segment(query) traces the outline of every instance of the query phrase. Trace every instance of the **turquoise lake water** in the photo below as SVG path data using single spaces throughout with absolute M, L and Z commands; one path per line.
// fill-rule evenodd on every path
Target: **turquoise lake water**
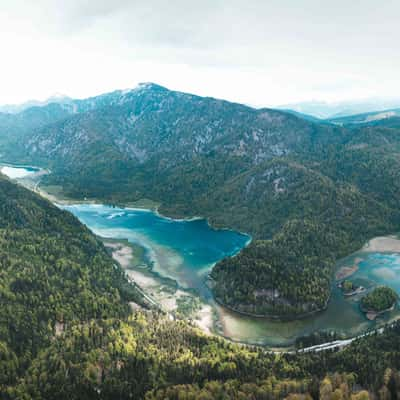
M 393 288 L 400 294 L 400 254 L 392 253 L 373 253 L 367 255 L 363 261 L 359 263 L 359 270 L 353 275 L 352 279 L 361 282 L 365 282 L 365 285 L 373 285 L 376 283 L 383 285 L 387 285 Z
M 69 206 L 59 206 L 74 214 L 96 234 L 108 238 L 125 239 L 141 245 L 146 249 L 148 258 L 153 261 L 153 270 L 163 276 L 176 280 L 182 287 L 196 289 L 203 298 L 215 306 L 210 293 L 204 283 L 204 279 L 214 263 L 227 256 L 235 254 L 247 244 L 251 237 L 229 230 L 214 230 L 202 219 L 181 221 L 164 218 L 151 211 L 145 210 L 115 208 L 103 205 L 78 204 Z M 290 322 L 272 321 L 265 319 L 247 317 L 230 312 L 221 307 L 216 306 L 219 333 L 231 339 L 243 342 L 273 346 L 286 346 L 292 344 L 296 338 L 319 330 L 336 331 L 347 336 L 354 336 L 400 316 L 397 308 L 375 321 L 368 321 L 360 311 L 358 303 L 360 297 L 345 298 L 337 287 L 333 284 L 331 297 L 327 310 L 309 318 Z M 392 253 L 377 253 L 357 252 L 338 262 L 337 268 L 358 264 L 359 270 L 349 278 L 356 283 L 370 289 L 377 285 L 388 285 L 400 293 L 400 254 Z M 25 174 L 18 168 L 7 167 L 6 173 L 13 178 L 20 178 L 36 170 L 26 170 Z
M 228 230 L 216 230 L 211 228 L 204 219 L 188 220 L 174 220 L 162 217 L 149 210 L 115 208 L 103 205 L 97 205 L 79 204 L 81 205 L 61 206 L 75 215 L 95 233 L 104 237 L 126 239 L 134 243 L 138 243 L 146 248 L 148 257 L 153 261 L 153 270 L 164 276 L 174 279 L 184 288 L 192 288 L 197 290 L 207 297 L 209 293 L 204 284 L 204 279 L 214 263 L 227 256 L 235 254 L 241 250 L 251 238 L 246 235 Z
M 235 313 L 222 310 L 219 316 L 223 326 L 222 332 L 225 336 L 238 341 L 279 347 L 291 345 L 297 337 L 308 335 L 316 331 L 335 331 L 347 337 L 353 337 L 392 320 L 400 317 L 399 308 L 387 313 L 374 321 L 367 320 L 364 314 L 360 311 L 359 306 L 360 295 L 345 298 L 340 290 L 333 284 L 331 297 L 327 310 L 305 319 L 286 322 L 239 316 Z M 388 285 L 394 289 L 400 294 L 400 254 L 388 253 L 368 253 L 359 251 L 338 262 L 337 267 L 354 265 L 357 261 L 360 269 L 348 279 L 359 285 L 363 285 L 369 290 L 378 285 Z
M 116 208 L 100 205 L 77 204 L 79 205 L 61 206 L 74 214 L 94 232 L 102 237 L 126 239 L 144 246 L 154 263 L 154 271 L 161 275 L 174 279 L 183 287 L 196 289 L 204 298 L 212 303 L 211 295 L 204 283 L 204 279 L 214 263 L 225 257 L 236 253 L 245 246 L 250 238 L 245 235 L 227 230 L 214 230 L 203 220 L 180 221 L 164 218 L 151 211 Z M 290 345 L 298 337 L 320 330 L 335 331 L 347 336 L 354 336 L 385 322 L 398 315 L 397 309 L 375 322 L 368 321 L 359 309 L 358 297 L 345 298 L 337 287 L 333 286 L 332 295 L 327 310 L 309 318 L 287 322 L 248 317 L 217 307 L 221 334 L 237 341 L 274 346 Z M 355 283 L 371 288 L 380 284 L 388 284 L 400 292 L 400 255 L 394 254 L 362 253 L 358 252 L 339 262 L 338 268 L 343 265 L 352 265 L 360 258 L 359 269 L 351 278 Z

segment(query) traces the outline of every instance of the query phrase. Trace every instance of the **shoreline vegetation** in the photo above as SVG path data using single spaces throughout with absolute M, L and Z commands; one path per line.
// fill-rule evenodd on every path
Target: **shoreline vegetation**
M 268 320 L 286 322 L 305 319 L 325 311 L 327 309 L 331 296 L 329 296 L 324 307 L 322 308 L 307 312 L 302 314 L 288 315 L 261 314 L 256 314 L 238 310 L 224 303 L 220 300 L 214 296 L 214 300 L 222 307 L 234 313 L 249 317 L 260 319 L 264 319 Z
M 371 321 L 374 321 L 377 317 L 386 313 L 394 310 L 395 306 L 395 303 L 392 303 L 394 304 L 390 307 L 384 310 L 377 312 L 372 310 L 368 310 L 364 311 L 367 319 Z
M 186 318 L 191 319 L 205 334 L 214 334 L 217 329 L 215 311 L 211 305 L 202 301 L 189 290 L 179 287 L 176 281 L 163 276 L 152 270 L 151 261 L 146 258 L 146 249 L 142 246 L 124 239 L 118 239 L 99 237 L 115 261 L 122 267 L 129 279 L 164 311 L 168 313 L 180 313 L 184 309 Z M 25 166 L 8 163 L 0 163 L 0 168 L 4 166 L 35 169 L 37 172 L 21 178 L 9 178 L 35 192 L 55 204 L 65 205 L 82 204 L 107 204 L 98 199 L 75 199 L 67 197 L 62 193 L 62 188 L 53 186 L 40 186 L 42 175 L 49 174 L 50 170 L 32 166 Z M 150 211 L 163 218 L 181 221 L 205 220 L 212 230 L 231 230 L 227 228 L 220 228 L 212 226 L 207 219 L 200 217 L 174 218 L 159 213 L 160 204 L 148 199 L 141 199 L 137 201 L 120 204 L 110 204 L 108 205 L 129 209 L 138 209 Z M 189 306 L 194 302 L 200 304 L 193 309 Z M 238 232 L 249 237 L 246 247 L 251 241 L 251 237 L 245 233 Z M 130 304 L 135 309 L 141 306 Z M 188 314 L 187 309 L 191 310 Z
M 160 308 L 168 313 L 179 312 L 179 304 L 181 309 L 185 307 L 185 302 L 178 300 L 188 298 L 194 298 L 190 291 L 179 287 L 177 282 L 154 271 L 145 258 L 146 249 L 142 246 L 132 243 L 125 239 L 113 239 L 100 237 L 104 244 L 109 250 L 114 260 L 119 263 L 129 278 L 145 293 L 158 304 Z M 42 176 L 51 171 L 38 167 L 32 167 L 39 171 L 29 176 L 14 179 L 14 180 L 55 204 L 67 205 L 80 204 L 108 204 L 98 199 L 75 199 L 67 197 L 63 194 L 61 187 L 45 186 L 40 185 Z M 212 305 L 202 301 L 195 295 L 201 306 L 191 315 L 185 315 L 190 319 L 206 334 L 213 334 L 218 330 L 216 312 Z M 232 230 L 227 227 L 218 227 L 211 225 L 207 219 L 202 217 L 175 218 L 161 214 L 159 210 L 160 204 L 148 199 L 141 199 L 137 201 L 120 204 L 110 204 L 108 205 L 129 209 L 138 209 L 151 211 L 163 218 L 184 221 L 190 221 L 204 219 L 211 228 L 217 230 Z M 141 249 L 140 265 L 133 265 L 138 259 L 138 249 Z M 24 168 L 24 166 L 7 163 L 9 167 Z M 251 242 L 251 236 L 243 232 L 238 232 L 249 237 L 246 246 Z M 1 163 L 0 166 L 6 165 L 6 163 Z
M 144 293 L 160 291 L 159 296 L 164 297 L 158 304 L 167 308 L 167 312 L 177 311 L 179 298 L 186 296 L 186 290 L 177 287 L 175 280 L 173 285 L 170 281 L 167 285 L 165 280 L 172 281 L 168 278 L 165 278 L 154 271 L 147 265 L 137 265 L 132 267 L 131 263 L 136 258 L 132 255 L 136 251 L 127 250 L 132 246 L 142 247 L 126 240 L 101 238 L 109 243 L 113 242 L 113 257 L 123 268 L 127 274 Z M 38 168 L 39 172 L 23 178 L 15 179 L 21 184 L 36 192 L 52 202 L 58 204 L 72 205 L 77 203 L 84 204 L 108 204 L 100 199 L 74 199 L 65 197 L 62 193 L 62 187 L 54 187 L 40 186 L 41 177 L 51 171 Z M 216 333 L 221 336 L 226 337 L 219 328 L 219 324 L 216 318 L 216 309 L 210 304 L 202 302 L 193 320 L 200 329 L 209 334 Z M 138 201 L 121 204 L 110 204 L 108 205 L 124 208 L 134 208 L 152 211 L 164 218 L 186 221 L 205 219 L 212 229 L 221 230 L 232 230 L 228 227 L 213 226 L 206 218 L 198 217 L 190 217 L 176 218 L 159 213 L 160 204 L 148 199 L 142 199 Z M 359 251 L 368 252 L 400 252 L 400 239 L 394 235 L 372 238 Z M 269 320 L 286 321 L 291 319 L 280 316 L 252 314 L 237 310 L 222 303 L 218 299 L 214 298 L 216 305 L 239 315 Z M 355 265 L 341 267 L 335 274 L 336 280 L 344 279 L 354 274 L 358 269 L 358 265 L 363 259 L 355 259 Z M 325 311 L 330 301 L 330 296 L 323 307 L 300 315 L 294 315 L 293 319 L 300 320 Z M 168 285 L 169 297 L 162 293 Z M 247 233 L 239 232 L 250 237 L 246 246 L 253 240 Z M 17 165 L 16 167 L 24 168 L 24 166 Z M 14 166 L 8 162 L 8 166 Z M 175 286 L 175 292 L 171 287 Z
M 341 280 L 337 283 L 337 287 L 340 288 L 344 297 L 348 297 L 355 296 L 359 294 L 366 292 L 366 288 L 360 285 L 358 286 L 354 284 L 355 283 L 349 280 L 345 279 Z
M 21 183 L 26 184 L 32 190 L 54 203 L 63 205 L 84 204 L 99 204 L 133 210 L 138 209 L 153 212 L 158 216 L 165 219 L 176 221 L 183 221 L 187 222 L 199 220 L 204 220 L 211 229 L 221 231 L 234 231 L 249 238 L 246 244 L 245 248 L 251 243 L 252 237 L 249 233 L 220 224 L 213 223 L 206 217 L 193 215 L 189 216 L 185 214 L 177 214 L 167 213 L 160 211 L 161 203 L 145 198 L 130 202 L 110 202 L 95 198 L 73 198 L 65 196 L 62 191 L 62 188 L 58 186 L 48 186 L 40 185 L 40 180 L 32 187 L 32 182 L 38 175 L 36 174 L 25 178 L 17 178 Z

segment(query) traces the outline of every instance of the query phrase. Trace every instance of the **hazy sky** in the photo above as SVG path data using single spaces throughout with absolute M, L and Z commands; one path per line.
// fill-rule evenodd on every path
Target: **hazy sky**
M 0 103 L 14 103 L 33 98 L 42 99 L 59 92 L 75 97 L 84 97 L 116 89 L 134 87 L 138 82 L 153 81 L 173 89 L 229 99 L 255 105 L 273 105 L 304 100 L 321 99 L 330 101 L 371 97 L 400 97 L 400 1 L 396 0 L 198 0 L 0 0 L 1 51 L 0 70 Z

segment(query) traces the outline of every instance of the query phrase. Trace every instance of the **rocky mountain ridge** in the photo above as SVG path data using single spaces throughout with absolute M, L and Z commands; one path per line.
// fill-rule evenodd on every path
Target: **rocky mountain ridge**
M 61 187 L 64 195 L 77 199 L 92 198 L 111 203 L 123 204 L 146 198 L 161 204 L 160 212 L 175 217 L 203 215 L 214 225 L 249 232 L 255 240 L 241 257 L 230 259 L 214 268 L 215 292 L 220 300 L 232 308 L 246 309 L 252 312 L 294 316 L 319 309 L 329 297 L 334 260 L 355 250 L 372 236 L 397 231 L 400 222 L 399 212 L 395 206 L 399 191 L 397 166 L 400 137 L 396 129 L 380 126 L 353 129 L 307 120 L 291 113 L 269 109 L 256 109 L 222 100 L 173 91 L 149 82 L 129 91 L 117 91 L 88 99 L 74 101 L 72 106 L 49 105 L 38 109 L 29 109 L 11 118 L 12 134 L 0 126 L 0 151 L 5 161 L 27 163 L 50 168 L 53 172 L 43 180 L 42 185 Z M 282 298 L 271 301 L 255 294 L 277 289 Z M 288 277 L 290 284 L 283 284 Z M 255 274 L 261 278 L 254 281 Z

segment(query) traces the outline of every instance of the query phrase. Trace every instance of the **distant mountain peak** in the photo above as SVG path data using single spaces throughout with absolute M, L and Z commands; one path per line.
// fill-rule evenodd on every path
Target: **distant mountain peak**
M 72 102 L 72 98 L 60 93 L 56 93 L 44 100 L 30 100 L 20 104 L 9 104 L 0 106 L 0 112 L 7 113 L 16 114 L 32 107 L 42 107 L 52 103 L 56 103 L 61 104 Z
M 143 90 L 167 90 L 167 88 L 152 82 L 142 82 L 137 85 L 136 89 Z
M 142 82 L 137 84 L 137 86 L 133 88 L 129 88 L 115 91 L 116 94 L 123 96 L 136 93 L 152 91 L 164 91 L 168 90 L 168 89 L 160 85 L 156 84 L 152 82 Z M 98 96 L 101 97 L 102 95 Z
M 72 99 L 68 96 L 62 93 L 57 92 L 53 94 L 50 97 L 45 100 L 45 102 L 51 102 L 53 100 L 68 100 Z

